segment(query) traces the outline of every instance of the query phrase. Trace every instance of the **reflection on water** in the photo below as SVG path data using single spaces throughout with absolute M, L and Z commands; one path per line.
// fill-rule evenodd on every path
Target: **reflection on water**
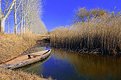
M 51 77 L 57 80 L 117 80 L 121 79 L 121 58 L 108 57 L 104 57 L 91 55 L 80 55 L 77 53 L 73 53 L 60 50 L 54 50 L 53 48 L 52 52 L 52 56 L 51 56 L 45 61 L 41 63 L 41 62 L 35 64 L 24 68 L 23 70 L 26 71 L 32 72 L 37 74 L 38 75 L 43 75 L 43 77 Z

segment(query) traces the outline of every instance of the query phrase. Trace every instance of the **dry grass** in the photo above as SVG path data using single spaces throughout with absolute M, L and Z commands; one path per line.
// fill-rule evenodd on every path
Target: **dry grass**
M 7 61 L 13 58 L 18 56 L 28 49 L 29 48 L 36 44 L 36 41 L 39 39 L 41 39 L 41 36 L 39 35 L 35 35 L 31 33 L 27 33 L 25 34 L 17 35 L 11 34 L 7 35 L 9 34 L 0 34 L 0 63 Z M 0 80 L 46 80 L 44 79 L 43 79 L 33 74 L 23 73 L 25 72 L 19 71 L 14 71 L 6 69 L 0 68 Z
M 52 32 L 51 33 L 51 46 L 55 47 L 56 48 L 60 48 L 72 50 L 76 51 L 85 52 L 99 52 L 99 53 L 104 55 L 105 54 L 112 55 L 119 54 L 117 53 L 121 52 L 121 16 L 119 15 L 111 16 L 113 15 L 107 15 L 107 14 L 99 18 L 94 18 L 87 22 L 79 22 L 69 27 L 65 28 L 64 27 L 60 28 L 57 29 Z
M 21 71 L 14 71 L 6 69 L 1 68 L 3 69 L 1 69 L 0 67 L 0 80 L 46 80 L 44 79 L 43 79 L 33 74 L 25 73 Z
M 30 34 L 16 35 L 10 34 L 12 35 L 8 34 L 10 35 L 4 34 L 0 34 L 0 63 L 1 63 L 5 61 L 9 60 L 19 55 L 29 48 L 33 46 L 34 45 L 35 45 L 37 37 L 36 35 Z

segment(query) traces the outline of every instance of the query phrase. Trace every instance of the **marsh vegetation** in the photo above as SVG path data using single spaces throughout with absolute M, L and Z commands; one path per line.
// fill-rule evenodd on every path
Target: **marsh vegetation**
M 88 53 L 104 55 L 120 55 L 121 51 L 121 17 L 120 13 L 111 13 L 101 10 L 98 9 L 96 10 L 87 11 L 87 10 L 83 8 L 84 9 L 79 10 L 77 17 L 73 25 L 66 27 L 61 27 L 54 30 L 50 33 L 51 46 L 55 48 L 60 48 L 68 50 L 77 51 L 81 53 Z

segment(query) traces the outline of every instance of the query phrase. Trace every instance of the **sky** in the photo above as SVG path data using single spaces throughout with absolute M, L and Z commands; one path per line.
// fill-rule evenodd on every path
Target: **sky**
M 43 6 L 42 11 L 42 19 L 44 23 L 49 31 L 53 30 L 53 29 L 58 27 L 63 26 L 71 25 L 74 19 L 74 16 L 76 12 L 79 8 L 83 8 L 84 7 L 89 10 L 92 9 L 98 8 L 106 10 L 111 12 L 114 11 L 121 11 L 121 0 L 43 0 L 42 5 Z
M 95 9 L 98 8 L 106 10 L 110 12 L 114 11 L 117 12 L 121 11 L 121 0 L 42 0 L 42 16 L 41 18 L 45 25 L 48 30 L 48 31 L 52 31 L 55 28 L 63 26 L 67 26 L 73 24 L 74 18 L 74 17 L 76 13 L 79 8 L 84 8 L 84 7 L 89 10 L 91 9 Z M 8 24 L 6 20 L 6 26 L 8 26 L 7 24 L 11 25 L 10 26 L 10 32 L 13 32 L 14 29 L 13 28 L 14 24 L 13 26 L 14 22 L 13 24 L 13 17 L 14 19 L 13 14 L 14 12 L 12 11 L 9 17 L 11 19 L 8 19 L 8 23 L 9 22 Z M 8 28 L 6 28 L 6 33 L 8 30 Z M 4 9 L 4 6 L 2 6 L 2 9 Z M 10 0 L 11 2 L 13 1 L 11 0 Z M 3 1 L 5 0 L 1 0 Z

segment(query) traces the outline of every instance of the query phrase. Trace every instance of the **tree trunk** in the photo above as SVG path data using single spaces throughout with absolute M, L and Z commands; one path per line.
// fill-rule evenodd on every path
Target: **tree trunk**
M 4 33 L 5 27 L 5 19 L 3 19 L 5 18 L 1 19 L 0 24 L 0 32 L 3 33 Z
M 16 4 L 16 0 L 15 0 L 14 7 L 14 22 L 15 26 L 14 27 L 14 33 L 17 34 L 17 17 Z
M 0 1 L 0 32 L 3 32 L 2 27 L 2 22 L 3 24 L 2 17 L 2 11 L 1 4 L 1 0 Z
M 13 7 L 14 7 L 14 4 L 16 0 L 13 0 L 11 5 L 10 6 L 6 15 L 2 14 L 1 1 L 1 0 L 0 1 L 0 32 L 4 33 L 5 29 L 5 21 L 8 17 L 10 13 L 11 12 Z

